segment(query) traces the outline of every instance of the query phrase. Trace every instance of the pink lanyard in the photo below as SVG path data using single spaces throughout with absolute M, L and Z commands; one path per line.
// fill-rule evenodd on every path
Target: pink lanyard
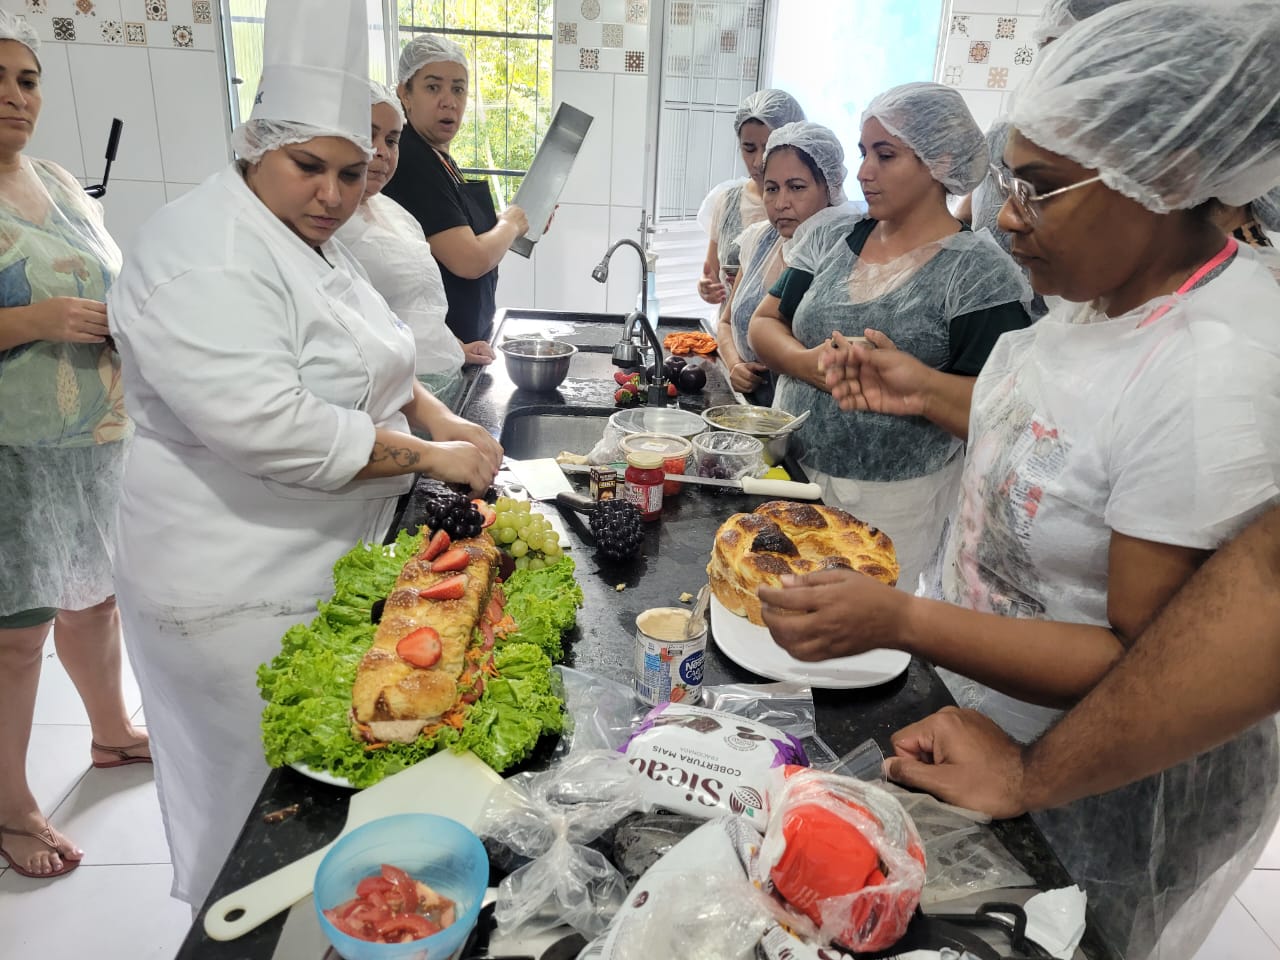
M 1224 246 L 1216 255 L 1206 262 L 1181 285 L 1172 296 L 1177 296 L 1187 293 L 1203 280 L 1208 274 L 1220 266 L 1238 250 L 1238 243 L 1234 238 L 1228 237 Z M 1172 301 L 1166 303 L 1137 325 L 1139 329 L 1146 327 L 1154 323 L 1170 310 L 1174 305 Z

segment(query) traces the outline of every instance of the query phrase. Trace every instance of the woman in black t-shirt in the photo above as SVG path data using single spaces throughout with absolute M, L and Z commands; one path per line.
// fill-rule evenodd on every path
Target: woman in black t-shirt
M 399 60 L 397 89 L 408 122 L 402 135 L 399 170 L 382 191 L 414 215 L 421 225 L 440 268 L 449 306 L 446 323 L 463 344 L 468 363 L 489 364 L 495 357 L 487 342 L 492 330 L 499 263 L 513 241 L 528 230 L 528 221 L 522 209 L 514 205 L 497 214 L 486 181 L 466 181 L 447 149 L 459 130 L 467 104 L 469 71 L 462 47 L 447 38 L 423 33 L 403 48 Z

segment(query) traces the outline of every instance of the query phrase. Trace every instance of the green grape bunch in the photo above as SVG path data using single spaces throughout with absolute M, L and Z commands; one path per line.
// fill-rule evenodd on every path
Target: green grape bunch
M 562 556 L 563 550 L 559 535 L 545 516 L 531 510 L 530 502 L 499 497 L 494 505 L 496 519 L 489 531 L 496 544 L 513 558 L 517 570 L 539 570 L 556 562 Z

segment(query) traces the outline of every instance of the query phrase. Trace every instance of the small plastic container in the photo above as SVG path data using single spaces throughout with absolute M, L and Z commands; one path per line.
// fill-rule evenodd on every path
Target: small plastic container
M 453 819 L 425 814 L 405 814 L 373 820 L 341 838 L 320 862 L 313 888 L 315 908 L 320 926 L 335 951 L 346 960 L 446 960 L 459 950 L 477 921 L 488 882 L 490 864 L 483 844 L 474 833 Z M 323 913 L 355 897 L 359 880 L 378 873 L 383 863 L 396 866 L 455 902 L 455 923 L 435 935 L 404 943 L 382 944 L 356 939 L 338 930 Z
M 638 450 L 648 454 L 660 454 L 662 459 L 661 468 L 664 473 L 682 474 L 687 472 L 693 448 L 689 440 L 679 436 L 656 433 L 635 433 L 623 437 L 620 446 L 624 455 L 630 464 L 629 456 L 631 451 Z M 672 496 L 680 492 L 682 485 L 678 481 L 663 481 L 663 496 Z
M 689 438 L 707 431 L 708 425 L 700 415 L 675 407 L 640 407 L 618 411 L 610 416 L 609 423 L 623 434 L 650 433 Z
M 693 445 L 697 475 L 717 479 L 738 479 L 744 476 L 758 477 L 765 471 L 766 465 L 763 453 L 763 442 L 746 434 L 726 431 L 706 433 L 694 438 Z

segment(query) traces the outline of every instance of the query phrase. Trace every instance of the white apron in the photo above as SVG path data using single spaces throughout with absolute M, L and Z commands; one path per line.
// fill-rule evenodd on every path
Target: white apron
M 117 536 L 117 591 L 125 641 L 143 695 L 164 819 L 175 872 L 173 895 L 197 905 L 206 897 L 267 774 L 261 743 L 256 668 L 276 654 L 285 629 L 314 616 L 316 603 L 331 592 L 331 565 L 358 540 L 381 540 L 393 518 L 396 498 L 413 484 L 410 476 L 364 481 L 351 479 L 367 461 L 376 426 L 408 431 L 401 409 L 412 397 L 414 350 L 412 335 L 387 307 L 341 244 L 331 241 L 318 256 L 258 202 L 233 166 L 151 218 L 109 301 L 111 325 L 123 359 L 126 399 L 139 427 L 125 471 Z

